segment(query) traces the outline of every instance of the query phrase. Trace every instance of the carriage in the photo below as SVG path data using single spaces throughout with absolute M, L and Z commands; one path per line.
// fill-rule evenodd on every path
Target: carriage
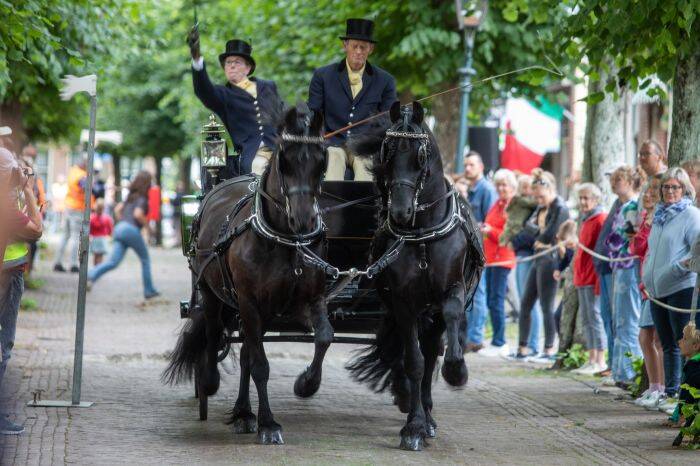
M 360 273 L 368 266 L 372 237 L 378 225 L 376 202 L 378 194 L 374 183 L 359 181 L 324 181 L 319 201 L 325 226 L 328 251 L 327 262 L 346 272 L 344 277 L 328 278 L 327 283 L 329 319 L 335 331 L 333 343 L 359 344 L 373 343 L 374 339 L 367 336 L 375 333 L 383 315 L 376 292 L 370 279 Z M 227 155 L 225 161 L 215 156 L 227 153 L 222 137 L 223 130 L 212 115 L 209 122 L 203 129 L 204 140 L 202 150 L 202 190 L 200 194 L 183 196 L 181 218 L 182 252 L 185 257 L 192 258 L 194 253 L 192 241 L 192 226 L 200 207 L 201 202 L 209 191 L 237 173 L 238 154 Z M 267 326 L 268 331 L 263 342 L 314 342 L 313 335 L 292 318 L 281 316 Z M 180 318 L 185 319 L 191 318 L 201 310 L 196 295 L 196 276 L 192 273 L 192 298 L 180 302 Z M 227 334 L 218 358 L 220 363 L 228 356 L 232 344 L 241 342 L 240 323 Z M 201 420 L 207 420 L 207 397 L 197 391 L 198 377 L 195 369 L 195 395 L 199 400 L 199 415 Z
M 480 277 L 483 261 L 480 234 L 467 205 L 445 179 L 436 141 L 423 121 L 423 108 L 417 101 L 406 107 L 395 101 L 389 112 L 390 124 L 382 124 L 350 143 L 357 156 L 371 158 L 376 181 L 372 183 L 345 181 L 323 182 L 328 162 L 322 115 L 302 105 L 286 110 L 279 124 L 279 140 L 263 176 L 238 176 L 230 169 L 236 158 L 227 156 L 222 127 L 213 119 L 204 127 L 202 144 L 203 196 L 186 199 L 183 205 L 183 248 L 193 275 L 190 300 L 181 304 L 181 316 L 188 319 L 163 375 L 164 382 L 175 383 L 194 377 L 201 419 L 207 419 L 207 398 L 218 391 L 220 383 L 218 364 L 228 354 L 232 343 L 242 342 L 239 393 L 229 420 L 237 434 L 256 433 L 260 444 L 284 444 L 281 425 L 274 420 L 267 392 L 269 365 L 262 342 L 314 342 L 314 360 L 295 380 L 294 393 L 303 399 L 314 395 L 320 386 L 323 360 L 330 343 L 370 343 L 345 366 L 353 378 L 379 392 L 390 389 L 397 407 L 409 416 L 401 432 L 401 448 L 421 451 L 426 437 L 435 437 L 437 424 L 431 414 L 433 373 L 439 366 L 444 380 L 452 386 L 463 386 L 469 377 L 460 336 L 466 326 L 465 312 Z M 252 412 L 249 393 L 251 377 L 258 392 L 258 417 Z M 438 355 L 445 354 L 441 366 L 437 364 Z

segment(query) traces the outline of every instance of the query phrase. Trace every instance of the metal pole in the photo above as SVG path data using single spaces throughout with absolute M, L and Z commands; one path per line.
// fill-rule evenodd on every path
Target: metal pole
M 85 191 L 83 217 L 80 232 L 79 265 L 79 281 L 77 309 L 75 343 L 72 390 L 72 405 L 79 405 L 81 396 L 82 370 L 84 334 L 87 275 L 89 258 L 88 254 L 89 250 L 89 224 L 91 212 L 91 202 L 93 178 L 94 144 L 95 140 L 96 112 L 97 100 L 96 96 L 91 96 L 90 120 L 87 167 L 87 178 L 84 191 Z
M 465 65 L 458 70 L 460 77 L 461 97 L 459 123 L 459 133 L 455 156 L 455 165 L 454 169 L 455 173 L 461 173 L 464 169 L 464 157 L 465 147 L 468 148 L 468 115 L 471 79 L 476 73 L 472 66 L 473 60 L 473 50 L 474 38 L 476 30 L 474 28 L 464 27 L 464 39 L 466 54 Z

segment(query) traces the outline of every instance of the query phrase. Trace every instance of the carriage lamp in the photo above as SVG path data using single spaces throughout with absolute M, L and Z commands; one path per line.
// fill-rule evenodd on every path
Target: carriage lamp
M 201 144 L 201 165 L 208 170 L 214 177 L 218 177 L 218 171 L 226 166 L 227 149 L 226 142 L 223 136 L 225 132 L 224 127 L 216 121 L 216 117 L 212 114 L 209 118 L 209 122 L 202 127 L 201 135 L 202 139 Z

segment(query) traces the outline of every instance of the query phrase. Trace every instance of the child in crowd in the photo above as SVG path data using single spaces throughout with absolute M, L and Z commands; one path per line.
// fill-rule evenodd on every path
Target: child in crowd
M 660 399 L 664 397 L 665 389 L 664 378 L 663 349 L 654 325 L 651 313 L 650 302 L 644 292 L 644 285 L 640 280 L 639 287 L 642 292 L 642 304 L 639 322 L 639 340 L 645 363 L 645 368 L 649 382 L 649 387 L 634 403 L 649 409 L 656 409 Z M 660 202 L 660 187 L 662 175 L 655 175 L 649 179 L 641 197 L 643 210 L 640 215 L 640 224 L 635 234 L 631 234 L 630 252 L 640 258 L 640 276 L 643 269 L 648 248 L 648 240 L 657 203 Z
M 518 186 L 516 194 L 512 199 L 506 208 L 506 215 L 507 217 L 505 226 L 499 240 L 501 246 L 506 247 L 513 237 L 522 231 L 525 222 L 536 208 L 537 204 L 531 195 L 531 189 L 532 177 L 528 175 L 520 175 L 518 178 Z
M 678 341 L 678 343 L 681 354 L 686 360 L 682 370 L 681 386 L 686 385 L 696 389 L 700 389 L 700 331 L 695 327 L 695 323 L 692 319 L 683 329 L 683 338 Z M 693 422 L 693 418 L 683 420 L 681 411 L 683 404 L 694 404 L 698 402 L 692 395 L 688 389 L 681 388 L 679 395 L 679 402 L 669 421 L 673 424 L 678 426 L 683 425 L 688 426 Z M 679 435 L 673 445 L 678 445 L 682 440 L 682 435 Z
M 568 220 L 560 225 L 556 237 L 559 243 L 557 250 L 559 261 L 558 269 L 553 272 L 553 277 L 556 281 L 560 281 L 562 273 L 571 263 L 573 258 L 576 241 L 576 224 L 574 220 Z
M 641 311 L 641 298 L 638 286 L 639 282 L 638 263 L 630 252 L 630 234 L 634 234 L 637 228 L 639 215 L 638 194 L 645 180 L 644 172 L 629 166 L 621 166 L 613 172 L 610 179 L 620 207 L 613 217 L 611 229 L 605 240 L 609 253 L 609 257 L 616 260 L 612 263 L 613 277 L 613 330 L 614 338 L 612 362 L 612 379 L 604 379 L 603 385 L 613 385 L 627 389 L 634 379 L 635 372 L 632 366 L 632 359 L 643 355 L 639 344 L 639 319 Z
M 104 213 L 104 199 L 97 199 L 95 206 L 95 211 L 91 214 L 90 225 L 90 249 L 93 254 L 95 267 L 102 262 L 107 250 L 107 243 L 112 234 L 113 228 L 113 222 L 112 218 Z

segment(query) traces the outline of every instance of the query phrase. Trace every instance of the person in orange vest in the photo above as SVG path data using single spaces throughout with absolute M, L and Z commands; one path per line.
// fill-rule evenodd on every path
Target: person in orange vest
M 79 272 L 78 256 L 79 240 L 79 234 L 81 226 L 84 204 L 85 189 L 92 189 L 86 185 L 87 181 L 86 160 L 82 159 L 78 164 L 71 167 L 69 171 L 67 180 L 68 188 L 67 194 L 65 200 L 64 225 L 64 234 L 54 264 L 54 271 L 61 272 L 65 272 L 62 262 L 65 250 L 69 242 L 71 242 L 70 271 L 74 273 Z

